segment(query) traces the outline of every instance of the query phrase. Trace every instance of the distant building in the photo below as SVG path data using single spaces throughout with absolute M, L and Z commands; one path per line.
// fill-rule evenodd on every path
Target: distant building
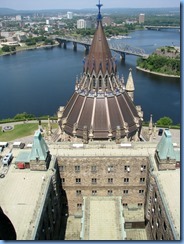
M 15 17 L 16 21 L 22 21 L 22 16 L 20 15 L 16 15 L 16 19 Z
M 73 19 L 73 12 L 67 12 L 67 19 Z
M 0 33 L 1 37 L 8 38 L 13 36 L 14 34 L 14 32 L 1 31 Z
M 91 28 L 92 24 L 90 20 L 79 19 L 77 22 L 77 29 L 82 29 Z
M 46 25 L 49 25 L 50 23 L 51 22 L 47 19 L 46 21 Z
M 53 29 L 52 26 L 45 26 L 45 28 L 44 28 L 46 32 L 52 32 Z
M 102 22 L 104 26 L 110 26 L 111 25 L 113 21 L 112 21 L 111 17 L 107 16 L 105 17 L 103 17 Z
M 52 25 L 53 23 L 53 19 L 47 19 L 46 21 L 46 25 Z
M 139 24 L 143 24 L 145 21 L 145 14 L 141 13 L 139 16 Z
M 131 24 L 136 24 L 137 22 L 138 21 L 134 19 L 132 20 L 127 19 L 126 18 L 125 23 L 130 25 Z

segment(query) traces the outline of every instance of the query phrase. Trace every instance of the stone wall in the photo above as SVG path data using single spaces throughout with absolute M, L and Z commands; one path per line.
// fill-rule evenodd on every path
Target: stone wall
M 122 203 L 125 207 L 129 204 L 136 204 L 140 206 L 144 206 L 145 202 L 145 196 L 147 189 L 147 184 L 149 168 L 149 161 L 148 157 L 89 157 L 71 158 L 59 157 L 58 162 L 60 173 L 62 180 L 63 187 L 66 191 L 67 196 L 68 200 L 69 212 L 70 215 L 74 215 L 80 211 L 83 203 L 83 196 L 96 196 L 94 195 L 103 196 L 122 196 Z
M 162 161 L 159 157 L 157 151 L 155 154 L 155 160 L 159 171 L 160 170 L 175 170 L 176 168 L 176 161 L 177 160 L 168 158 L 166 159 L 162 159 Z
M 51 174 L 50 183 L 46 193 L 45 201 L 41 212 L 40 218 L 40 220 L 38 215 L 38 224 L 36 233 L 35 238 L 35 240 L 60 240 L 64 239 L 64 237 L 66 221 L 64 210 L 63 205 L 63 201 L 64 197 L 63 190 L 61 187 L 61 181 L 58 168 L 57 161 L 55 161 L 54 166 L 53 168 L 49 169 Z
M 173 232 L 172 231 L 167 214 L 166 213 L 165 207 L 162 200 L 160 193 L 154 178 L 150 176 L 150 183 L 148 187 L 148 192 L 146 206 L 146 215 L 147 223 L 146 227 L 147 235 L 149 240 L 174 240 Z

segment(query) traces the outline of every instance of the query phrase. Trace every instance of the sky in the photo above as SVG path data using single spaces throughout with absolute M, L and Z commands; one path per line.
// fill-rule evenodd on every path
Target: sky
M 91 8 L 95 8 L 95 7 L 98 2 L 98 0 L 0 0 L 0 8 L 9 8 L 19 10 L 30 10 L 51 9 L 76 9 Z M 160 8 L 175 7 L 179 7 L 180 5 L 180 0 L 101 0 L 102 5 L 103 4 L 104 8 L 121 8 L 119 7 L 128 8 Z

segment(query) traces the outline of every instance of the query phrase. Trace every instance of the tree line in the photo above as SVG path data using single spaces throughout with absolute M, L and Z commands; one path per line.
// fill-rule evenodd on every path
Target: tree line
M 137 61 L 137 66 L 144 69 L 154 72 L 162 73 L 164 74 L 180 76 L 180 60 L 175 58 L 171 58 L 163 56 L 156 54 L 152 54 L 146 59 L 139 58 Z

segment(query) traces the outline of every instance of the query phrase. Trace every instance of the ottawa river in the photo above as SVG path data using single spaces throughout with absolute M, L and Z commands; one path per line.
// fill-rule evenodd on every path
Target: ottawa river
M 37 116 L 46 115 L 52 116 L 56 113 L 59 106 L 65 106 L 73 92 L 76 76 L 81 74 L 83 69 L 82 61 L 84 56 L 84 47 L 78 44 L 77 51 L 73 51 L 71 42 L 66 49 L 58 47 L 47 49 L 44 48 L 35 50 L 18 52 L 14 55 L 4 56 L 0 57 L 0 119 L 12 117 L 19 113 L 25 112 L 33 114 Z M 162 77 L 136 70 L 136 61 L 137 57 L 133 56 L 126 56 L 125 62 L 121 61 L 118 54 L 113 54 L 117 57 L 118 71 L 120 78 L 123 74 L 126 83 L 130 67 L 131 68 L 135 86 L 134 101 L 135 105 L 141 105 L 144 115 L 144 120 L 149 122 L 150 114 L 153 114 L 153 123 L 162 117 L 167 116 L 172 119 L 174 124 L 180 123 L 180 79 Z M 132 38 L 116 40 L 116 42 L 122 42 L 132 46 L 143 48 L 147 54 L 151 54 L 156 48 L 167 45 L 171 45 L 180 46 L 180 34 L 177 30 L 157 31 L 146 30 L 142 31 L 135 31 L 129 34 Z

